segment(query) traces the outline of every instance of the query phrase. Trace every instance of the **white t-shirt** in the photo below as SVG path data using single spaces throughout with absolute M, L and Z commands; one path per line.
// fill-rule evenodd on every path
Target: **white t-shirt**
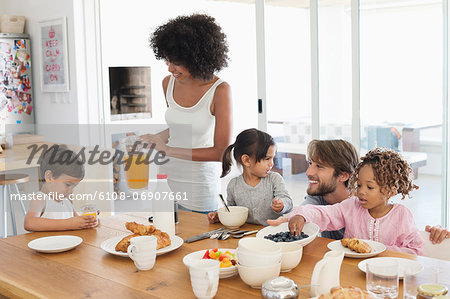
M 44 218 L 55 219 L 65 219 L 70 218 L 74 216 L 74 208 L 71 202 L 66 198 L 61 199 L 63 200 L 58 201 L 51 199 L 47 194 L 40 192 L 37 193 L 45 200 L 45 203 L 42 215 L 40 217 Z

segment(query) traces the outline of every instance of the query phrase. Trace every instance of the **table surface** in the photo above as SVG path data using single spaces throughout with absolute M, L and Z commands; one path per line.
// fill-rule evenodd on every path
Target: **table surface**
M 238 239 L 229 238 L 223 241 L 208 239 L 191 243 L 186 243 L 174 251 L 158 256 L 154 268 L 148 271 L 138 271 L 129 258 L 112 255 L 102 250 L 99 245 L 105 240 L 115 236 L 127 234 L 124 222 L 131 221 L 147 224 L 147 215 L 135 213 L 101 218 L 101 225 L 96 229 L 61 232 L 38 232 L 0 239 L 0 294 L 10 297 L 37 297 L 70 298 L 90 297 L 97 298 L 143 298 L 195 298 L 190 283 L 189 272 L 182 262 L 184 256 L 195 251 L 214 248 L 237 248 Z M 290 272 L 280 274 L 292 279 L 300 286 L 309 284 L 314 267 L 327 250 L 327 244 L 333 240 L 318 237 L 311 243 L 304 247 L 303 257 L 299 265 Z M 28 242 L 39 237 L 67 234 L 83 237 L 83 243 L 74 249 L 63 253 L 47 254 L 35 252 L 27 247 Z M 212 230 L 221 226 L 220 224 L 209 225 L 205 215 L 189 212 L 180 211 L 180 222 L 176 227 L 177 235 L 184 239 L 200 233 Z M 238 276 L 232 278 L 221 279 L 216 298 L 260 298 L 260 291 L 247 286 Z M 342 286 L 355 286 L 365 289 L 365 274 L 356 267 L 361 259 L 344 258 L 339 278 Z M 450 268 L 450 262 L 391 251 L 386 251 L 378 256 L 400 257 L 418 260 L 424 265 L 440 268 Z M 301 288 L 299 298 L 309 298 L 310 288 Z M 246 224 L 241 229 L 261 229 L 261 226 Z M 400 283 L 400 292 L 402 292 L 402 283 Z
M 55 143 L 43 142 L 38 142 L 36 143 L 14 145 L 13 148 L 8 149 L 4 150 L 0 158 L 0 172 L 4 171 L 20 169 L 24 168 L 37 167 L 37 162 L 42 151 L 40 151 L 32 158 L 29 164 L 27 163 L 32 149 L 28 149 L 29 146 L 35 144 L 39 147 L 46 144 L 49 146 L 53 145 Z

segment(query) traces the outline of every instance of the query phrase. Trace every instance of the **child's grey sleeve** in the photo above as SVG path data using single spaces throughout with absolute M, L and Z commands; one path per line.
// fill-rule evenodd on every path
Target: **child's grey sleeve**
M 272 173 L 271 178 L 272 176 L 272 180 L 274 192 L 274 197 L 272 198 L 278 198 L 282 200 L 284 205 L 282 211 L 278 213 L 280 214 L 284 214 L 288 213 L 292 210 L 293 206 L 292 200 L 286 188 L 284 180 L 280 174 L 276 173 Z
M 235 198 L 234 196 L 235 192 L 234 191 L 234 187 L 235 183 L 233 182 L 236 180 L 232 179 L 229 183 L 227 187 L 227 204 L 230 206 L 236 206 Z

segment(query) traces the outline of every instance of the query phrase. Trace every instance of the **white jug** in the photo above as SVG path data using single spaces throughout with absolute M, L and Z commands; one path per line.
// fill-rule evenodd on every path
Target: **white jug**
M 344 252 L 334 251 L 330 251 L 324 254 L 323 259 L 316 263 L 312 276 L 311 281 L 311 297 L 317 297 L 323 294 L 329 293 L 331 288 L 335 287 L 340 285 L 340 281 L 339 277 L 342 261 L 344 257 Z

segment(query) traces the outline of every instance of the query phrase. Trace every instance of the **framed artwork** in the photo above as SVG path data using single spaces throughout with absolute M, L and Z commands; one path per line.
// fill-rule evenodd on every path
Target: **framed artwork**
M 40 47 L 42 60 L 41 71 L 41 87 L 43 92 L 64 92 L 69 91 L 69 71 L 67 45 L 67 21 L 65 16 L 57 19 L 39 22 L 40 26 L 40 39 L 41 45 Z

